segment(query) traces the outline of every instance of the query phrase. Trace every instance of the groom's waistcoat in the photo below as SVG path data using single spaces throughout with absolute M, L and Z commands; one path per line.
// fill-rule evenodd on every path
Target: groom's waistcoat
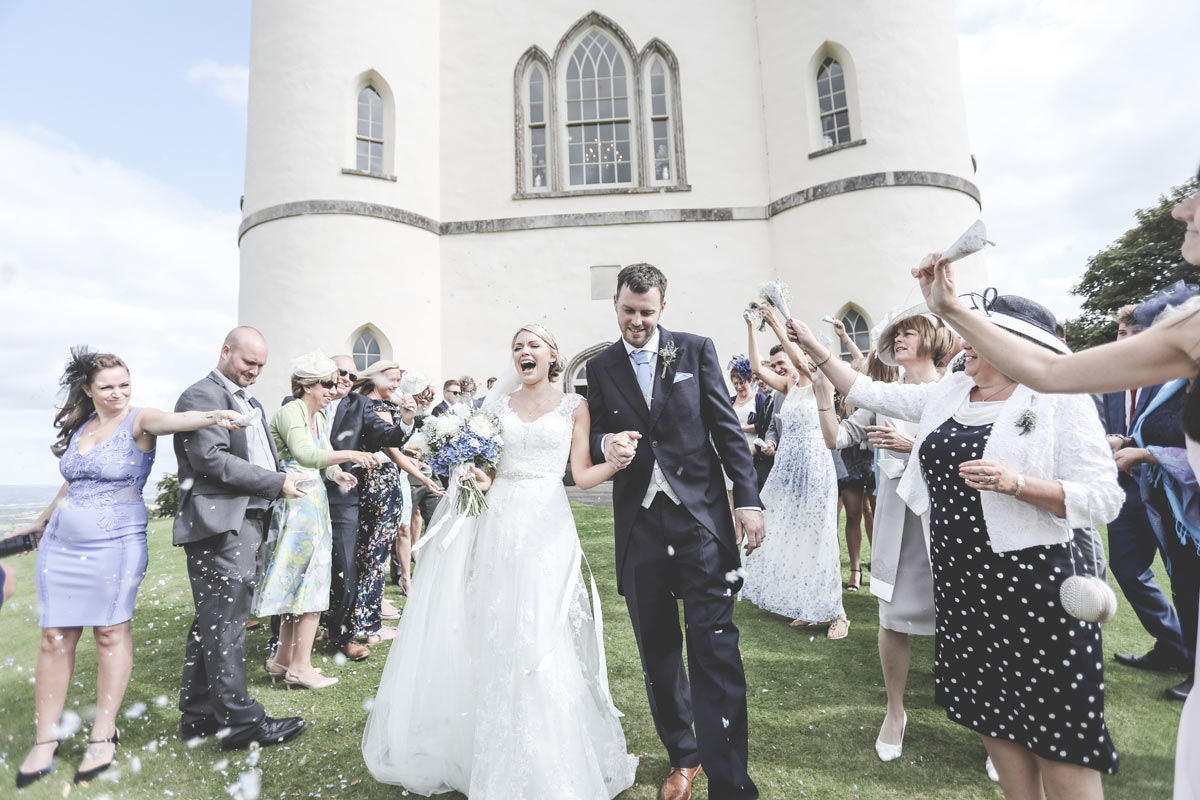
M 734 567 L 740 561 L 726 495 L 722 462 L 733 482 L 736 507 L 761 507 L 751 455 L 731 404 L 713 343 L 707 338 L 685 333 L 673 333 L 660 326 L 659 358 L 653 376 L 652 402 L 647 405 L 625 346 L 619 341 L 589 361 L 588 398 L 592 424 L 592 458 L 596 463 L 604 459 L 601 443 L 605 434 L 630 430 L 642 433 L 633 462 L 614 477 L 614 516 L 618 578 L 633 524 L 651 480 L 655 461 L 684 508 L 725 547 Z M 674 349 L 673 359 L 663 355 Z

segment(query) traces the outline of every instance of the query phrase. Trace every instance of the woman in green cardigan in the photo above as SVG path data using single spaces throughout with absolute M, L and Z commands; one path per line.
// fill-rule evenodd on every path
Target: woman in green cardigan
M 282 676 L 287 687 L 324 688 L 335 684 L 338 679 L 321 675 L 311 664 L 311 652 L 321 612 L 328 608 L 330 587 L 332 536 L 327 493 L 320 472 L 346 490 L 358 484 L 356 478 L 336 465 L 349 461 L 363 467 L 374 461 L 374 455 L 354 450 L 334 451 L 330 445 L 328 421 L 323 411 L 335 395 L 338 373 L 335 363 L 317 351 L 295 359 L 291 379 L 294 401 L 287 403 L 272 418 L 270 426 L 283 470 L 303 476 L 296 483 L 307 492 L 303 496 L 282 501 L 274 509 L 267 540 L 268 558 L 255 591 L 253 614 L 259 616 L 283 615 L 277 651 L 265 664 L 273 680 Z

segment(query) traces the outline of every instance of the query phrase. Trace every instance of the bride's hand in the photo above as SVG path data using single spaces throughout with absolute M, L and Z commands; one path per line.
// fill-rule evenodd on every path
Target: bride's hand
M 485 471 L 473 465 L 469 467 L 470 476 L 474 477 L 476 484 L 480 491 L 486 492 L 490 487 L 492 483 L 492 477 Z M 459 481 L 465 483 L 468 476 L 465 476 Z

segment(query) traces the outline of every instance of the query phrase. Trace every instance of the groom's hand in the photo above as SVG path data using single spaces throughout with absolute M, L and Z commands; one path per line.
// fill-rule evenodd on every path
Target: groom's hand
M 765 526 L 761 510 L 754 508 L 741 508 L 734 511 L 736 538 L 737 544 L 741 545 L 745 539 L 745 552 L 748 556 L 761 545 L 765 536 Z
M 636 452 L 637 442 L 642 436 L 638 431 L 627 431 L 611 435 L 605 441 L 605 457 L 607 462 L 615 468 L 619 470 L 623 469 L 630 464 Z

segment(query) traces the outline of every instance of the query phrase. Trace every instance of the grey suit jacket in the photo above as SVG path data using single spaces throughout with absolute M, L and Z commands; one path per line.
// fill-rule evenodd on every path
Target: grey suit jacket
M 773 444 L 777 447 L 782 437 L 782 422 L 780 412 L 787 396 L 783 393 L 773 390 L 772 395 L 774 412 L 766 433 L 763 438 L 766 442 Z
M 254 466 L 248 459 L 248 443 L 245 431 L 231 431 L 215 425 L 197 431 L 175 434 L 174 441 L 180 486 L 179 509 L 173 524 L 173 543 L 177 546 L 196 542 L 241 528 L 248 508 L 264 508 L 279 495 L 286 478 L 285 473 Z M 175 411 L 227 409 L 240 411 L 235 399 L 214 371 L 184 391 L 175 405 Z M 268 428 L 267 437 L 273 455 L 277 457 L 273 439 Z M 267 426 L 264 414 L 261 424 Z

